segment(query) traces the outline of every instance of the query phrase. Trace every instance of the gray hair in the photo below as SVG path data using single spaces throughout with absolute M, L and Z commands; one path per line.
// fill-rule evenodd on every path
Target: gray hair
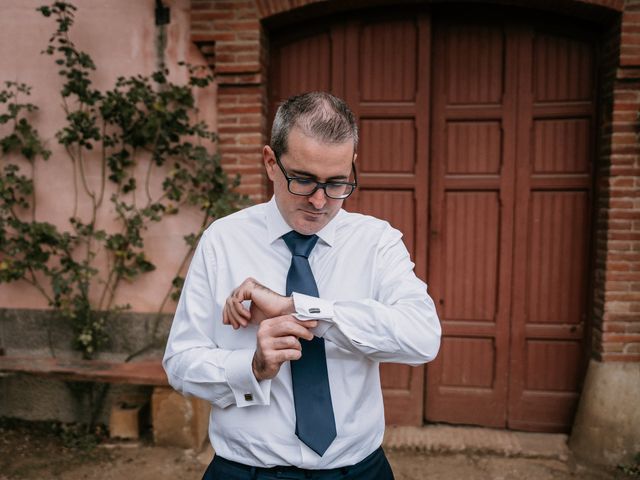
M 310 92 L 290 97 L 281 104 L 276 113 L 272 128 L 271 139 L 271 147 L 278 157 L 288 152 L 288 137 L 291 130 L 294 126 L 298 127 L 307 135 L 313 138 L 326 143 L 342 143 L 350 139 L 354 142 L 354 153 L 358 143 L 358 130 L 355 117 L 347 104 L 343 100 L 325 92 Z

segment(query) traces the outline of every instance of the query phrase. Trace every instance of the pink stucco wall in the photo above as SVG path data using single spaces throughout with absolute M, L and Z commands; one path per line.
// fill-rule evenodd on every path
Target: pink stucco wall
M 64 118 L 59 91 L 61 82 L 51 56 L 40 55 L 56 25 L 52 18 L 47 19 L 34 10 L 45 2 L 41 0 L 2 0 L 0 8 L 0 82 L 11 80 L 30 84 L 33 88 L 31 101 L 41 108 L 32 118 L 53 154 L 48 162 L 39 162 L 36 171 L 37 219 L 65 226 L 72 213 L 74 200 L 71 162 L 55 139 L 55 133 L 61 126 Z M 77 46 L 92 56 L 98 68 L 93 78 L 98 88 L 110 88 L 117 77 L 154 72 L 156 65 L 156 28 L 154 20 L 155 0 L 74 0 L 78 9 L 71 35 Z M 146 312 L 156 311 L 186 250 L 182 236 L 198 228 L 200 218 L 196 213 L 183 210 L 179 216 L 169 217 L 146 232 L 147 252 L 158 269 L 129 284 L 123 283 L 116 299 L 117 304 L 130 303 L 135 311 Z M 184 82 L 187 74 L 177 66 L 177 61 L 187 61 L 193 64 L 203 64 L 204 60 L 189 39 L 190 0 L 165 0 L 164 4 L 171 7 L 171 21 L 167 31 L 168 41 L 165 60 L 173 81 Z M 28 284 L 20 282 L 9 285 L 0 285 L 0 308 L 46 308 L 46 301 Z M 215 129 L 216 88 L 212 86 L 198 95 L 199 116 Z M 100 227 L 109 228 L 115 216 L 106 200 L 98 215 Z M 89 160 L 89 181 L 98 184 L 99 162 Z M 85 217 L 89 213 L 88 198 L 81 193 L 79 213 Z M 169 304 L 164 311 L 170 311 L 175 307 Z

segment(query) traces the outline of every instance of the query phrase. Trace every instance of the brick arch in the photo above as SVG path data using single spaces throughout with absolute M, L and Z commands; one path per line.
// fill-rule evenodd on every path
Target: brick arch
M 256 9 L 258 14 L 258 18 L 265 19 L 287 12 L 309 6 L 313 4 L 341 4 L 341 10 L 345 5 L 349 8 L 365 6 L 371 6 L 372 2 L 336 0 L 255 0 Z M 586 6 L 596 7 L 617 12 L 622 12 L 624 8 L 624 0 L 530 0 L 511 0 L 513 1 L 487 2 L 488 3 L 499 3 L 513 5 L 520 5 L 530 7 L 538 8 L 542 10 L 550 9 L 555 10 L 569 10 Z M 392 4 L 397 4 L 397 1 L 391 0 L 380 0 L 374 3 L 377 5 Z

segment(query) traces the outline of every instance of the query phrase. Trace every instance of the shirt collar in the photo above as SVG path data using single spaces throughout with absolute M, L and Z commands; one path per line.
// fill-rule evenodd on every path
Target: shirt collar
M 285 234 L 292 230 L 280 212 L 273 195 L 269 202 L 266 203 L 266 217 L 268 241 L 271 244 Z M 338 218 L 342 216 L 343 211 L 341 208 L 337 215 L 326 225 L 320 231 L 316 233 L 321 240 L 329 246 L 333 246 L 335 239 L 337 223 Z

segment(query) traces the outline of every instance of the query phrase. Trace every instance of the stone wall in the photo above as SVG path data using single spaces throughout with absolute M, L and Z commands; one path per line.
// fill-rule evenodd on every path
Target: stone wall
M 85 394 L 87 385 L 80 382 L 69 382 L 23 374 L 2 374 L 0 378 L 0 417 L 11 417 L 29 420 L 54 420 L 66 422 L 88 422 L 91 414 L 88 399 Z M 79 354 L 71 348 L 72 335 L 70 326 L 65 322 L 53 317 L 51 313 L 43 310 L 0 309 L 0 348 L 6 355 L 27 357 L 32 356 L 48 357 L 54 355 L 58 358 L 78 358 Z M 123 361 L 130 355 L 152 344 L 155 337 L 160 340 L 136 359 L 161 358 L 173 316 L 165 314 L 158 316 L 153 314 L 125 313 L 106 322 L 106 331 L 112 341 L 97 358 L 110 361 Z M 115 384 L 110 386 L 97 417 L 98 422 L 108 424 L 111 405 L 120 399 L 134 398 L 150 401 L 153 387 Z

